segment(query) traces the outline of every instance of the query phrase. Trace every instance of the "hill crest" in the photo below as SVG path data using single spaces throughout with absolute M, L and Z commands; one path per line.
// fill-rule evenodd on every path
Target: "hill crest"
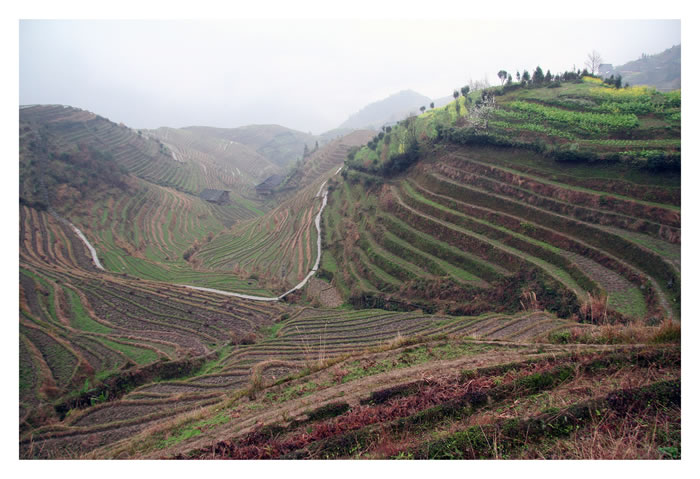
M 381 100 L 369 104 L 351 116 L 337 128 L 370 129 L 378 129 L 382 126 L 389 123 L 394 123 L 403 119 L 411 112 L 415 112 L 422 106 L 429 106 L 431 99 L 412 90 L 403 90 Z

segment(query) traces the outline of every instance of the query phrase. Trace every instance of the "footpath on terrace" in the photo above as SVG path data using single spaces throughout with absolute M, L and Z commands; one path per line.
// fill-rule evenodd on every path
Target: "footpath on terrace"
M 275 297 L 264 297 L 231 292 L 210 288 L 187 285 L 179 285 L 192 289 L 257 301 L 279 301 L 291 293 L 304 287 L 308 281 L 317 271 L 320 265 L 321 253 L 321 228 L 320 224 L 323 211 L 327 204 L 328 190 L 323 191 L 326 181 L 320 186 L 318 194 L 313 198 L 320 198 L 323 190 L 322 202 L 321 207 L 315 219 L 315 224 L 317 232 L 317 257 L 313 267 L 302 281 L 282 295 Z M 100 262 L 95 249 L 85 236 L 81 230 L 67 220 L 59 216 L 55 211 L 51 210 L 51 214 L 59 220 L 69 225 L 75 232 L 88 249 L 97 268 L 105 270 Z M 334 173 L 337 174 L 342 170 L 342 166 Z

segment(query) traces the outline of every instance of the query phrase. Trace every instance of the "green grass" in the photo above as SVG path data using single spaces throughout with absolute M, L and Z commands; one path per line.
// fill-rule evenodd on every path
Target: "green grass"
M 265 401 L 279 403 L 284 402 L 301 397 L 307 397 L 314 393 L 320 388 L 330 387 L 331 383 L 323 383 L 319 384 L 312 381 L 286 387 L 279 392 L 274 392 L 268 391 L 264 397 Z
M 416 200 L 423 204 L 430 206 L 449 215 L 450 228 L 461 232 L 540 267 L 544 271 L 581 297 L 585 297 L 585 291 L 563 267 L 569 264 L 557 255 L 561 250 L 547 243 L 511 231 L 505 228 L 480 220 L 469 217 L 461 213 L 434 202 L 419 195 L 413 191 Z M 519 248 L 507 245 L 508 237 L 520 240 L 518 244 Z M 493 239 L 493 231 L 499 231 L 507 235 L 501 240 Z M 478 228 L 478 224 L 484 226 L 486 230 Z M 411 193 L 410 186 L 405 184 Z M 574 267 L 568 269 L 576 271 Z M 529 247 L 526 251 L 523 247 Z
M 223 411 L 213 417 L 182 426 L 171 433 L 168 437 L 161 440 L 155 447 L 157 449 L 162 449 L 176 445 L 186 440 L 200 435 L 206 430 L 231 421 L 231 418 L 228 411 Z
M 34 363 L 34 359 L 29 352 L 25 342 L 26 338 L 21 334 L 19 338 L 20 353 L 20 357 L 25 357 L 29 358 L 29 361 L 20 361 L 19 364 L 20 368 L 19 373 L 19 385 L 20 397 L 25 397 L 33 395 L 32 389 L 35 388 L 38 378 Z
M 462 271 L 469 271 L 472 276 L 476 278 L 481 278 L 487 281 L 491 281 L 500 277 L 500 273 L 494 269 L 494 266 L 474 256 L 460 250 L 447 243 L 440 241 L 436 238 L 413 228 L 394 216 L 382 215 L 381 218 L 384 225 L 393 233 L 399 236 L 416 247 L 439 258 L 449 264 L 460 267 Z
M 610 308 L 615 310 L 627 316 L 635 318 L 643 318 L 645 315 L 647 310 L 643 296 L 638 287 L 632 287 L 624 291 L 618 292 L 609 292 L 608 299 Z
M 443 269 L 450 276 L 459 281 L 466 282 L 470 282 L 479 281 L 479 278 L 470 273 L 436 257 L 430 255 L 416 248 L 407 242 L 387 230 L 384 235 L 384 237 L 389 239 L 400 247 L 404 252 L 404 258 L 409 259 L 419 257 L 423 257 L 430 261 L 434 262 L 437 266 Z
M 285 321 L 281 321 L 268 326 L 263 328 L 259 331 L 263 336 L 263 337 L 267 339 L 276 337 L 278 332 L 285 326 Z
M 118 343 L 104 338 L 100 338 L 100 341 L 110 348 L 121 352 L 136 363 L 140 365 L 147 364 L 157 361 L 159 357 L 157 353 L 149 349 L 141 348 L 134 346 Z
M 362 361 L 352 361 L 346 365 L 349 372 L 341 379 L 344 384 L 358 379 L 383 373 L 390 371 L 414 366 L 432 361 L 449 360 L 472 355 L 480 354 L 494 348 L 494 346 L 467 342 L 454 343 L 453 342 L 437 345 L 423 345 L 406 348 L 400 353 L 379 361 L 371 365 L 363 365 Z
M 74 327 L 77 329 L 88 332 L 101 333 L 110 333 L 112 329 L 102 324 L 97 322 L 90 317 L 84 309 L 77 294 L 68 288 L 63 288 L 70 305 L 72 314 L 71 321 Z

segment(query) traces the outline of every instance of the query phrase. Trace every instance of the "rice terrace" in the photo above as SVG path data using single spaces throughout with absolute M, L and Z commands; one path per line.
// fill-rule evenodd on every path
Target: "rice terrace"
M 57 104 L 21 104 L 19 114 L 19 458 L 28 459 L 680 459 L 681 197 L 681 89 L 639 84 L 621 66 L 609 75 L 592 53 L 588 67 L 553 73 L 544 64 L 528 71 L 498 72 L 498 86 L 474 81 L 422 106 L 391 107 L 400 120 L 317 135 L 268 123 L 239 127 L 133 128 L 82 108 Z M 664 62 L 666 52 L 646 62 Z

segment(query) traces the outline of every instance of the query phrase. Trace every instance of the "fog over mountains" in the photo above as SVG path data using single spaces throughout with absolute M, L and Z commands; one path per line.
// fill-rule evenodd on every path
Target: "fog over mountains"
M 417 113 L 421 106 L 428 107 L 432 99 L 411 90 L 404 90 L 379 101 L 369 104 L 356 113 L 350 116 L 346 121 L 341 124 L 339 128 L 368 128 L 379 129 L 383 124 L 392 123 L 402 120 L 410 113 Z
M 409 89 L 433 99 L 449 96 L 454 89 L 487 75 L 493 85 L 498 83 L 497 71 L 533 70 L 538 64 L 555 72 L 570 69 L 573 64 L 582 67 L 588 53 L 595 48 L 609 64 L 618 65 L 639 57 L 642 52 L 653 54 L 680 43 L 679 21 L 543 20 L 480 21 L 450 18 L 429 20 L 309 20 L 143 21 L 79 21 L 21 20 L 19 27 L 19 54 L 20 104 L 63 104 L 94 112 L 134 128 L 182 127 L 197 125 L 231 128 L 254 124 L 275 124 L 317 135 L 337 127 L 366 104 Z

